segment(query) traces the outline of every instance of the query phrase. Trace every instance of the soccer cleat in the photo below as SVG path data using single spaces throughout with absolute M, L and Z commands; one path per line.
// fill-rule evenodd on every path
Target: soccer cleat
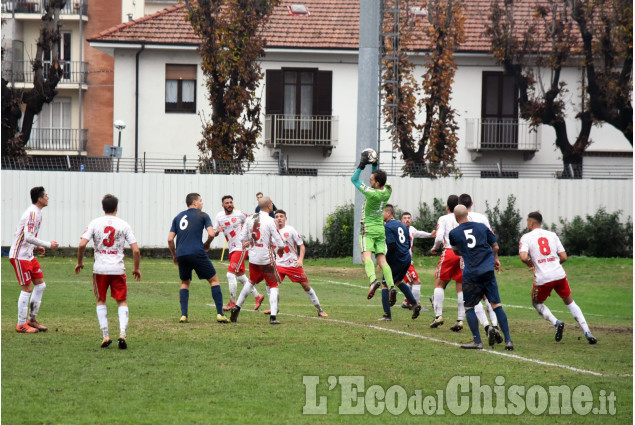
M 30 326 L 26 323 L 22 325 L 16 325 L 16 331 L 19 333 L 35 333 L 39 332 L 38 329 Z
M 397 300 L 397 290 L 394 286 L 390 288 L 389 295 L 389 304 L 391 307 L 394 306 Z
M 565 323 L 560 321 L 558 321 L 556 325 L 555 341 L 558 342 L 562 340 Z
M 106 348 L 111 345 L 112 341 L 112 340 L 109 336 L 105 336 L 107 337 L 104 337 L 101 343 L 101 348 Z
M 488 339 L 488 343 L 490 347 L 494 346 L 496 342 L 494 327 L 489 325 L 486 327 L 486 331 Z
M 413 320 L 419 317 L 420 313 L 422 308 L 420 303 L 419 303 L 413 307 L 412 318 Z
M 317 314 L 318 314 L 319 317 L 323 317 L 324 318 L 328 317 L 328 315 L 325 311 L 321 310 L 319 310 Z
M 500 332 L 498 326 L 493 326 L 495 341 L 498 345 L 499 344 L 503 342 L 503 337 Z
M 40 332 L 44 332 L 47 331 L 48 328 L 47 327 L 40 324 L 35 320 L 34 319 L 27 322 L 27 324 L 31 327 L 36 329 Z
M 443 316 L 437 316 L 430 325 L 430 328 L 436 328 L 441 325 L 443 325 L 444 321 L 442 317 Z
M 593 345 L 597 344 L 598 340 L 589 332 L 585 333 L 585 335 L 586 338 L 589 343 L 589 344 Z
M 264 299 L 264 295 L 261 294 L 255 298 L 255 305 L 254 310 L 258 310 L 260 307 Z
M 126 338 L 124 335 L 120 335 L 118 339 L 118 348 L 123 350 L 126 349 L 127 349 L 127 345 Z
M 235 323 L 236 322 L 240 311 L 240 307 L 237 305 L 232 308 L 230 316 L 230 321 Z
M 222 307 L 222 311 L 230 311 L 236 304 L 235 302 L 231 301 L 228 304 Z
M 265 310 L 263 313 L 266 315 L 267 315 L 271 314 L 271 310 L 269 309 Z
M 184 315 L 182 315 L 179 321 L 181 323 L 187 323 L 188 321 L 188 317 Z
M 460 347 L 460 348 L 465 349 L 483 349 L 483 345 L 482 342 L 476 343 L 478 342 L 473 341 L 469 341 L 471 342 L 463 344 Z
M 229 319 L 224 315 L 218 314 L 217 315 L 217 322 L 220 323 L 230 323 Z
M 463 321 L 461 320 L 457 320 L 455 324 L 449 328 L 454 332 L 458 332 L 462 330 L 463 328 Z
M 378 280 L 374 280 L 370 285 L 370 288 L 367 297 L 368 301 L 369 300 L 373 298 L 377 289 L 379 289 L 380 285 L 380 283 Z
M 278 325 L 281 323 L 277 320 L 276 316 L 272 315 L 271 314 L 269 323 L 272 325 Z
M 391 316 L 386 314 L 385 312 L 384 315 L 379 319 L 377 320 L 380 321 L 392 321 L 392 320 Z
M 514 346 L 512 341 L 510 340 L 505 342 L 505 350 L 509 351 L 513 351 L 514 350 Z

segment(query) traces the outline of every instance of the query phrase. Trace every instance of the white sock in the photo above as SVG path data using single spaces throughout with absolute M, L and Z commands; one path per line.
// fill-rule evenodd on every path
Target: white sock
M 546 320 L 550 322 L 555 326 L 558 320 L 551 312 L 549 308 L 543 303 L 537 303 L 533 302 L 532 304 L 540 316 L 544 318 Z
M 307 290 L 306 293 L 309 298 L 313 304 L 318 310 L 320 309 L 320 305 L 319 300 L 313 288 L 310 288 L 308 292 Z
M 489 313 L 490 320 L 493 326 L 498 326 L 498 320 L 496 314 L 491 306 L 491 305 L 487 299 L 485 299 L 483 300 L 488 310 L 488 315 Z
M 258 290 L 256 289 L 255 285 L 252 285 L 252 289 L 251 292 L 254 297 L 255 298 L 260 296 L 260 294 Z
M 227 273 L 228 285 L 230 298 L 230 302 L 234 302 L 236 301 L 237 289 L 237 277 L 234 273 L 228 272 Z
M 584 316 L 581 310 L 574 301 L 570 304 L 566 306 L 570 311 L 574 318 L 576 320 L 583 330 L 585 334 L 590 331 L 590 330 L 587 324 Z
M 419 284 L 417 285 L 412 285 L 412 293 L 417 303 L 420 303 L 421 291 L 421 285 Z
M 37 285 L 33 285 L 33 289 L 31 294 L 30 305 L 30 319 L 35 321 L 40 308 L 43 293 L 46 288 L 46 284 L 43 282 Z
M 267 285 L 265 285 L 266 292 L 268 297 L 270 296 L 270 292 L 271 288 Z
M 435 288 L 434 291 L 434 304 L 435 316 L 440 316 L 442 315 L 444 300 L 444 289 L 442 288 Z
M 120 326 L 120 334 L 124 336 L 125 338 L 129 319 L 129 311 L 128 306 L 120 306 L 118 309 L 119 322 Z
M 27 316 L 28 312 L 29 300 L 32 294 L 21 290 L 18 302 L 18 325 L 22 325 L 26 323 Z
M 474 311 L 479 321 L 483 327 L 488 326 L 489 322 L 485 313 L 483 305 L 480 302 L 473 307 Z
M 104 338 L 108 336 L 109 336 L 108 324 L 107 309 L 106 305 L 98 305 L 96 308 L 97 316 L 100 328 L 102 332 Z
M 242 307 L 247 297 L 251 291 L 253 286 L 255 286 L 250 283 L 252 282 L 247 282 L 243 287 L 239 295 L 238 299 L 236 303 L 239 307 Z
M 458 315 L 457 320 L 462 322 L 465 318 L 465 309 L 463 293 L 462 291 L 457 293 L 457 299 Z
M 274 288 L 270 288 L 268 292 L 270 305 L 271 309 L 271 316 L 276 316 L 278 312 L 278 305 L 279 289 L 280 288 L 276 287 Z

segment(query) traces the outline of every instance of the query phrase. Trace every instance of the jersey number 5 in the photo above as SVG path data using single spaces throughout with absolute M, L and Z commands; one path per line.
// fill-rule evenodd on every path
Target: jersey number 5
M 260 240 L 261 235 L 260 230 L 260 223 L 258 222 L 254 222 L 253 227 L 252 225 L 251 238 L 252 240 L 256 241 Z
M 540 253 L 544 255 L 549 255 L 551 252 L 548 240 L 547 238 L 543 237 L 539 238 L 537 242 L 538 242 Z
M 467 247 L 469 248 L 473 248 L 476 244 L 476 239 L 474 235 L 472 235 L 472 229 L 469 229 L 464 231 L 465 237 L 467 241 Z
M 111 226 L 105 227 L 104 232 L 109 237 L 101 242 L 106 246 L 111 248 L 114 244 L 115 229 Z

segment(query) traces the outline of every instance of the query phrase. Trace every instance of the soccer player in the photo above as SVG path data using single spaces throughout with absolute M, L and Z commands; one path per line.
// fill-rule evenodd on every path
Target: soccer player
M 401 222 L 409 229 L 410 251 L 411 258 L 413 255 L 413 250 L 414 238 L 435 238 L 437 231 L 435 230 L 431 233 L 421 230 L 417 230 L 412 224 L 412 215 L 408 212 L 403 212 L 401 215 Z M 420 302 L 421 286 L 421 282 L 414 266 L 412 261 L 404 280 L 404 282 L 410 287 L 414 297 L 418 304 Z M 402 308 L 411 309 L 412 307 L 406 298 L 402 304 Z M 391 295 L 394 293 L 396 297 L 396 291 L 391 291 Z M 427 310 L 422 307 L 423 312 Z M 395 304 L 392 302 L 391 306 Z
M 319 317 L 328 317 L 328 314 L 321 308 L 319 300 L 316 293 L 310 285 L 303 267 L 303 261 L 306 249 L 301 238 L 295 229 L 291 226 L 286 224 L 287 220 L 287 216 L 284 210 L 278 209 L 275 213 L 275 218 L 279 233 L 283 241 L 283 245 L 276 248 L 282 248 L 281 255 L 276 255 L 276 265 L 281 283 L 287 275 L 291 281 L 300 284 L 315 307 Z
M 238 298 L 236 305 L 232 308 L 230 318 L 231 322 L 236 322 L 242 306 L 246 298 L 251 291 L 253 286 L 264 279 L 269 289 L 268 293 L 270 304 L 270 324 L 275 325 L 281 324 L 277 319 L 279 288 L 280 278 L 277 272 L 273 250 L 273 246 L 282 247 L 284 243 L 278 231 L 274 220 L 269 215 L 273 209 L 273 204 L 270 198 L 262 197 L 259 202 L 260 211 L 248 217 L 240 233 L 240 239 L 243 244 L 243 249 L 249 249 L 249 281 L 243 288 Z M 282 248 L 278 248 L 278 254 L 282 255 Z
M 48 205 L 49 199 L 48 195 L 42 186 L 31 188 L 30 193 L 32 204 L 22 215 L 16 229 L 9 254 L 10 262 L 15 271 L 21 290 L 18 302 L 18 321 L 15 330 L 20 333 L 34 333 L 47 331 L 47 327 L 38 323 L 37 317 L 41 304 L 43 293 L 46 287 L 42 270 L 33 253 L 34 247 L 40 255 L 45 253 L 45 248 L 54 249 L 58 248 L 58 243 L 53 240 L 49 242 L 37 239 L 42 220 L 42 209 Z
M 465 349 L 482 349 L 483 345 L 481 340 L 478 320 L 473 308 L 486 296 L 492 305 L 505 338 L 505 349 L 510 351 L 514 349 L 510 334 L 507 318 L 501 304 L 494 270 L 500 270 L 500 263 L 498 259 L 498 248 L 496 236 L 484 224 L 469 221 L 467 207 L 458 204 L 454 209 L 454 215 L 459 226 L 449 232 L 449 242 L 456 255 L 461 256 L 463 263 L 462 281 L 466 319 L 473 336 L 473 340 L 460 346 Z M 493 344 L 493 328 L 490 328 L 488 338 L 491 346 Z
M 370 179 L 370 187 L 359 180 L 361 172 L 369 163 L 368 152 L 364 151 L 361 155 L 360 163 L 351 178 L 352 183 L 365 197 L 362 214 L 360 236 L 361 259 L 371 286 L 366 298 L 370 300 L 380 286 L 380 282 L 376 279 L 375 266 L 372 260 L 372 254 L 374 253 L 378 264 L 381 268 L 386 282 L 391 288 L 394 284 L 391 270 L 386 260 L 385 253 L 386 253 L 385 232 L 383 221 L 383 208 L 391 196 L 392 190 L 391 186 L 386 184 L 387 177 L 385 171 L 378 169 L 376 162 L 372 166 L 373 170 Z
M 92 240 L 94 245 L 93 287 L 96 298 L 96 311 L 99 325 L 102 332 L 101 348 L 107 348 L 112 342 L 109 333 L 106 300 L 107 291 L 110 286 L 111 297 L 117 301 L 120 330 L 118 341 L 119 349 L 127 349 L 126 333 L 129 320 L 129 311 L 127 301 L 127 287 L 124 260 L 124 248 L 126 241 L 132 249 L 134 264 L 132 274 L 138 282 L 142 277 L 139 269 L 140 259 L 140 251 L 135 237 L 129 224 L 116 216 L 118 209 L 118 200 L 115 196 L 108 194 L 102 198 L 102 208 L 105 215 L 91 221 L 81 238 L 78 250 L 75 274 L 79 274 L 80 270 L 84 268 L 83 260 L 87 244 Z
M 402 223 L 394 218 L 394 207 L 390 204 L 386 204 L 383 210 L 383 218 L 385 229 L 385 242 L 387 247 L 386 260 L 390 267 L 393 281 L 406 297 L 406 298 L 413 306 L 412 319 L 416 319 L 419 315 L 421 310 L 421 305 L 415 299 L 407 284 L 402 281 L 406 275 L 411 264 L 409 229 Z M 390 299 L 389 290 L 385 280 L 385 275 L 382 284 L 382 303 L 384 311 L 384 316 L 378 320 L 387 321 L 391 321 Z
M 275 218 L 275 211 L 277 211 L 277 208 L 274 203 L 273 205 L 273 209 L 269 215 L 271 218 Z M 263 193 L 261 191 L 256 194 L 258 204 L 263 197 Z M 255 213 L 261 212 L 260 211 L 260 206 L 258 205 L 255 209 Z
M 597 340 L 591 333 L 588 325 L 582 312 L 573 299 L 566 274 L 561 264 L 567 260 L 567 254 L 560 240 L 556 234 L 541 228 L 542 216 L 538 211 L 528 213 L 527 228 L 531 231 L 521 237 L 519 250 L 521 261 L 534 270 L 535 279 L 532 290 L 532 303 L 537 312 L 545 319 L 553 324 L 555 328 L 555 341 L 561 341 L 565 325 L 554 316 L 544 302 L 550 295 L 553 290 L 560 296 L 574 318 L 580 325 L 589 344 L 596 344 Z
M 222 199 L 223 210 L 216 215 L 213 224 L 216 237 L 222 231 L 225 237 L 229 251 L 229 265 L 227 271 L 227 275 L 230 297 L 229 303 L 223 307 L 223 311 L 228 311 L 235 306 L 237 291 L 237 281 L 241 282 L 243 286 L 248 282 L 245 272 L 245 266 L 244 262 L 245 256 L 243 253 L 242 243 L 239 239 L 239 235 L 243 225 L 246 220 L 247 215 L 241 211 L 234 208 L 233 199 L 232 195 L 224 195 Z M 255 300 L 255 310 L 259 309 L 264 297 L 253 287 L 253 293 Z
M 222 311 L 223 304 L 222 293 L 218 277 L 213 265 L 206 254 L 215 235 L 209 215 L 202 211 L 203 203 L 201 196 L 197 193 L 191 193 L 186 196 L 187 210 L 181 212 L 173 219 L 168 238 L 168 244 L 174 263 L 179 267 L 179 276 L 181 280 L 180 293 L 181 317 L 179 322 L 184 323 L 188 322 L 189 289 L 193 270 L 195 271 L 199 279 L 204 279 L 209 282 L 213 299 L 217 310 L 217 322 L 222 323 L 230 322 Z M 206 242 L 202 243 L 202 235 L 204 229 L 208 234 Z

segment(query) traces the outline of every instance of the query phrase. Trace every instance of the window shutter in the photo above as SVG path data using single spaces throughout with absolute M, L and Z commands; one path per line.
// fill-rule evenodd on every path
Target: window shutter
M 284 96 L 283 89 L 283 70 L 266 70 L 266 97 L 265 112 L 267 115 L 278 114 L 284 114 L 283 105 Z
M 317 71 L 317 82 L 315 115 L 332 115 L 332 71 Z

